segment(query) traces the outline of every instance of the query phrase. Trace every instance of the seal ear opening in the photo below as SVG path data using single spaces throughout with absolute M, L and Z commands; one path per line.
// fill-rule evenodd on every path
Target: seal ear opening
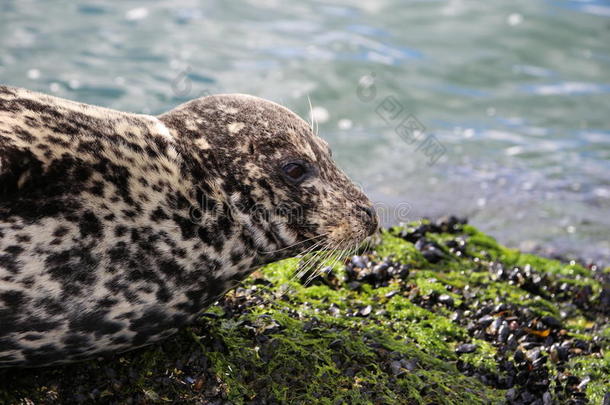
M 250 154 L 254 154 L 255 150 L 254 145 L 251 141 L 248 146 L 248 151 Z

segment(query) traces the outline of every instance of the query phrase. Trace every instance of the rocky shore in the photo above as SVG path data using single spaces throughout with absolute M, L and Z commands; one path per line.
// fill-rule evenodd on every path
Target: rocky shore
M 505 248 L 485 234 L 453 217 L 433 223 L 425 221 L 385 230 L 378 244 L 339 263 L 320 263 L 323 272 L 295 277 L 301 259 L 291 259 L 262 268 L 208 310 L 198 323 L 161 344 L 130 352 L 73 365 L 42 369 L 0 370 L 0 404 L 63 404 L 67 403 L 140 404 L 281 404 L 285 403 L 360 404 L 610 404 L 610 268 L 551 260 Z

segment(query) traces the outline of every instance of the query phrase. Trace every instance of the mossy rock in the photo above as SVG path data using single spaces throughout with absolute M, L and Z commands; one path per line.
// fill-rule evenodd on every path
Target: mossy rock
M 531 320 L 541 325 L 538 329 L 522 326 L 525 343 L 540 340 L 546 360 L 542 366 L 534 361 L 527 367 L 542 367 L 549 387 L 531 391 L 554 401 L 588 401 L 592 404 L 601 403 L 610 386 L 610 333 L 606 293 L 609 272 L 518 253 L 500 245 L 468 224 L 446 229 L 424 223 L 386 230 L 372 252 L 360 252 L 371 266 L 385 261 L 406 270 L 401 273 L 362 276 L 343 260 L 325 260 L 317 266 L 331 266 L 315 277 L 295 277 L 301 259 L 291 259 L 269 265 L 258 271 L 203 314 L 199 322 L 159 345 L 63 367 L 0 370 L 0 404 L 114 403 L 119 404 L 193 403 L 332 404 L 502 404 L 530 389 L 526 382 L 509 380 L 528 359 L 518 362 L 518 348 L 511 347 L 496 338 L 497 332 L 477 327 L 478 318 Z M 582 342 L 564 360 L 545 352 L 551 340 Z M 421 245 L 409 242 L 409 232 L 423 226 L 426 239 L 439 259 L 434 261 Z M 545 328 L 542 319 L 555 320 L 562 325 Z M 569 299 L 575 292 L 585 296 L 576 301 Z M 509 273 L 516 268 L 523 272 L 512 277 Z

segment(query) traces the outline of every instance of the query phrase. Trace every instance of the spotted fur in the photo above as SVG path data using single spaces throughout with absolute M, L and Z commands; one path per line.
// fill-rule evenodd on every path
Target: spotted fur
M 73 102 L 16 88 L 0 86 L 0 366 L 57 364 L 89 358 L 105 352 L 122 351 L 149 344 L 171 335 L 260 265 L 301 252 L 318 240 L 334 247 L 362 241 L 378 224 L 367 199 L 332 162 L 328 145 L 298 116 L 274 103 L 247 95 L 217 95 L 194 100 L 158 117 L 130 114 Z M 283 163 L 296 159 L 310 165 L 313 175 L 299 185 L 290 184 L 280 173 Z

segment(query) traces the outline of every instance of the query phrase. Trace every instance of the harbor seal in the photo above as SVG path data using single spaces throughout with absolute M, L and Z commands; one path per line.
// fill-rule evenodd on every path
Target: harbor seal
M 251 96 L 236 94 L 216 95 L 193 100 L 157 117 L 132 114 L 74 102 L 13 87 L 0 86 L 0 366 L 41 366 L 82 360 L 109 352 L 125 351 L 161 340 L 194 320 L 205 308 L 259 266 L 315 248 L 341 248 L 358 244 L 377 229 L 378 220 L 367 197 L 333 164 L 328 144 L 314 133 L 309 125 L 295 114 L 278 104 Z

